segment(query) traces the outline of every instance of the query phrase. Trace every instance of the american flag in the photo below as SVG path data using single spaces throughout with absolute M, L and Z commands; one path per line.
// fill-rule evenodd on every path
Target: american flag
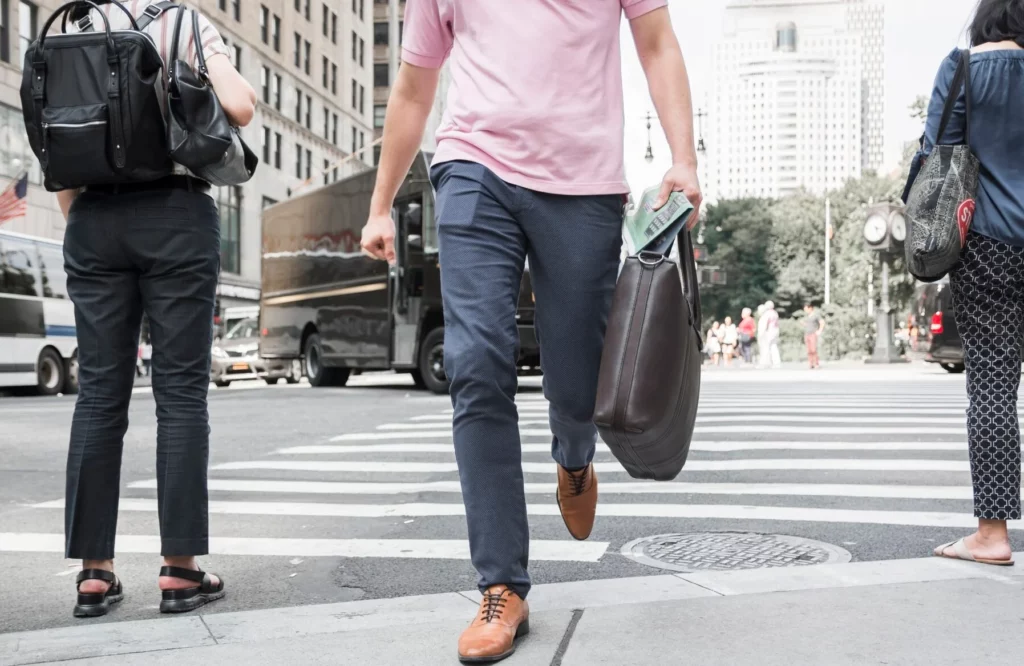
M 28 186 L 27 171 L 19 177 L 12 181 L 4 191 L 0 195 L 0 225 L 9 220 L 25 216 L 27 212 L 27 192 Z

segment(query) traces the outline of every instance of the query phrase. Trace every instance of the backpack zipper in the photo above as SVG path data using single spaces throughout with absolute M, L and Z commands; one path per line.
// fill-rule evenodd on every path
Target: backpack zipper
M 96 121 L 91 121 L 80 123 L 43 123 L 42 126 L 44 129 L 55 128 L 77 128 L 102 125 L 105 125 L 109 122 L 106 120 L 100 120 Z

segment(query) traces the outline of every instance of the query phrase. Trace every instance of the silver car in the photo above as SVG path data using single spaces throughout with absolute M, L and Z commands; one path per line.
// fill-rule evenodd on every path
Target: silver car
M 302 365 L 298 359 L 290 360 L 261 359 L 259 355 L 259 340 L 258 319 L 248 318 L 239 322 L 221 339 L 215 341 L 211 353 L 211 380 L 217 387 L 228 387 L 232 381 L 262 379 L 268 384 L 277 384 L 283 377 L 290 385 L 299 382 L 302 376 Z

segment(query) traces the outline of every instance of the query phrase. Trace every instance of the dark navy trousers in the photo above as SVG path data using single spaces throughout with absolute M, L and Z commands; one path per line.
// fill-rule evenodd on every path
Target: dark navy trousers
M 596 387 L 605 331 L 620 260 L 623 195 L 569 196 L 541 193 L 507 183 L 479 164 L 458 161 L 437 164 L 430 173 L 436 191 L 445 333 L 445 370 L 451 382 L 454 441 L 466 511 L 472 562 L 478 572 L 480 589 L 504 583 L 525 598 L 530 588 L 528 568 L 529 536 L 517 410 L 514 401 L 517 388 L 516 364 L 519 348 L 516 309 L 526 258 L 536 299 L 535 325 L 541 352 L 544 393 L 550 404 L 553 459 L 565 468 L 582 468 L 591 462 L 598 437 L 593 420 Z
M 220 263 L 220 225 L 215 203 L 209 195 L 185 190 L 154 190 L 115 194 L 84 191 L 73 202 L 65 235 L 64 250 L 68 292 L 74 304 L 79 351 L 80 389 L 72 422 L 66 481 L 66 557 L 78 559 L 110 559 L 114 557 L 122 452 L 135 373 L 143 313 L 147 313 L 153 347 L 152 384 L 157 420 L 156 474 L 162 556 L 187 556 L 208 554 L 207 474 L 209 443 L 207 400 L 216 288 Z

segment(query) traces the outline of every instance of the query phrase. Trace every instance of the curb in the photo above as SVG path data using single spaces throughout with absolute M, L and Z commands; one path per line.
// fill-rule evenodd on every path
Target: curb
M 224 644 L 243 644 L 393 627 L 469 620 L 480 596 L 474 591 L 261 610 L 203 614 L 181 617 L 81 626 L 0 635 L 0 654 L 5 654 L 4 666 L 44 663 L 65 660 L 191 648 Z M 988 566 L 933 557 L 920 559 L 861 562 L 786 568 L 699 572 L 538 585 L 530 593 L 531 612 L 562 611 L 716 597 L 974 579 L 987 579 L 1015 586 L 1024 585 L 1024 566 L 998 570 Z M 1017 553 L 1015 558 L 1024 559 L 1024 553 Z

